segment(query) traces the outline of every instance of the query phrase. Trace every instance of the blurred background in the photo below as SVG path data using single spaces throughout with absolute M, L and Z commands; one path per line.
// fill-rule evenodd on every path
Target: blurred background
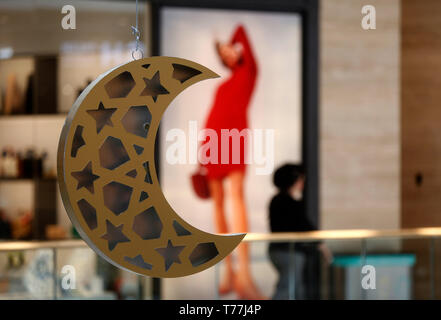
M 166 133 L 176 127 L 189 134 L 188 121 L 195 121 L 203 127 L 216 88 L 230 73 L 216 56 L 215 41 L 228 41 L 238 25 L 244 26 L 255 54 L 259 72 L 248 115 L 250 128 L 273 129 L 275 133 L 274 168 L 288 162 L 305 166 L 307 183 L 305 197 L 308 217 L 323 233 L 286 236 L 273 241 L 305 242 L 321 240 L 334 255 L 330 264 L 321 257 L 313 268 L 317 299 L 441 299 L 441 231 L 436 227 L 441 227 L 441 142 L 438 131 L 441 115 L 439 108 L 441 73 L 441 3 L 436 0 L 365 0 L 257 1 L 255 5 L 245 1 L 153 1 L 139 1 L 139 22 L 144 56 L 157 55 L 177 56 L 198 62 L 219 74 L 221 78 L 194 86 L 177 97 L 164 115 L 159 140 L 159 172 L 164 193 L 173 208 L 196 227 L 214 233 L 212 202 L 198 199 L 192 191 L 190 176 L 197 167 L 193 164 L 170 164 L 165 161 Z M 135 1 L 27 0 L 16 1 L 0 0 L 0 239 L 0 299 L 27 298 L 36 299 L 236 299 L 234 292 L 221 296 L 218 291 L 224 263 L 192 276 L 173 279 L 153 279 L 117 269 L 99 257 L 81 241 L 71 224 L 60 198 L 56 176 L 56 161 L 59 136 L 68 112 L 81 91 L 100 74 L 120 64 L 131 61 L 135 43 L 130 26 L 135 24 Z M 254 165 L 249 166 L 244 184 L 249 219 L 251 271 L 256 284 L 264 296 L 272 297 L 279 277 L 268 256 L 270 228 L 268 218 L 269 202 L 277 191 L 272 184 L 272 175 L 256 175 Z M 361 285 L 361 268 L 365 263 L 376 266 L 376 290 L 364 290 Z M 76 290 L 63 290 L 60 285 L 64 265 L 73 265 L 76 271 Z M 76 30 L 66 30 L 61 27 L 63 5 L 73 5 L 76 11 Z M 365 4 L 375 6 L 376 29 L 364 30 L 361 24 Z M 295 278 L 302 275 L 291 267 L 289 299 L 296 299 Z

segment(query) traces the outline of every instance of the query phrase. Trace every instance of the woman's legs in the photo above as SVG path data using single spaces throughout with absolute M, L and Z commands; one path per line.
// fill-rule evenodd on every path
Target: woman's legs
M 224 206 L 224 198 L 223 181 L 220 179 L 210 179 L 209 182 L 210 193 L 214 203 L 215 215 L 215 221 L 216 231 L 219 233 L 228 233 L 228 227 L 226 222 Z M 225 294 L 229 292 L 233 289 L 234 277 L 234 273 L 232 265 L 231 256 L 229 255 L 225 258 L 226 268 L 226 274 L 223 280 L 221 281 L 219 289 L 219 294 Z
M 248 224 L 244 193 L 244 182 L 245 172 L 241 171 L 235 171 L 229 174 L 231 186 L 231 196 L 233 211 L 233 231 L 237 233 L 243 233 L 248 231 Z M 235 280 L 235 285 L 239 295 L 241 298 L 250 299 L 262 299 L 263 297 L 257 288 L 254 284 L 249 267 L 249 249 L 248 244 L 242 243 L 237 247 L 238 255 L 238 271 Z

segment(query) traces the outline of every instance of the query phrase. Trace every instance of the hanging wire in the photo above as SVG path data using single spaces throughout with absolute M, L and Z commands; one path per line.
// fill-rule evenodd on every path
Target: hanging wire
M 136 42 L 135 50 L 132 51 L 132 56 L 133 60 L 136 60 L 135 55 L 135 53 L 139 51 L 141 54 L 141 58 L 145 57 L 144 56 L 143 50 L 141 49 L 139 44 L 140 40 L 140 33 L 138 25 L 138 12 L 139 14 L 138 7 L 138 0 L 136 0 L 136 26 L 131 26 L 132 33 L 135 37 L 135 44 Z

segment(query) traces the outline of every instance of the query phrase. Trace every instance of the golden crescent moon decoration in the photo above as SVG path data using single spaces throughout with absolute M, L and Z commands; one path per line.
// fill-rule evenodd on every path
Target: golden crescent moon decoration
M 182 277 L 202 271 L 214 265 L 228 255 L 241 241 L 246 234 L 216 235 L 199 230 L 182 219 L 168 203 L 160 187 L 155 166 L 155 140 L 162 115 L 174 98 L 186 88 L 202 80 L 219 77 L 214 72 L 194 62 L 178 58 L 166 57 L 151 57 L 133 61 L 119 66 L 101 75 L 82 92 L 69 112 L 60 137 L 57 162 L 59 187 L 65 208 L 75 228 L 88 245 L 97 253 L 111 263 L 121 268 L 152 277 Z

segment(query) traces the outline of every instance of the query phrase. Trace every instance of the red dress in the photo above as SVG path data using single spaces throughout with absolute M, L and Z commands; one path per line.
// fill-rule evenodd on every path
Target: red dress
M 205 124 L 205 128 L 215 130 L 217 134 L 218 144 L 218 151 L 217 164 L 214 160 L 206 164 L 201 165 L 207 169 L 207 177 L 213 179 L 223 178 L 233 171 L 245 171 L 245 167 L 244 157 L 247 147 L 245 139 L 241 138 L 240 148 L 235 150 L 234 153 L 240 151 L 240 162 L 233 163 L 232 145 L 232 140 L 229 141 L 229 150 L 226 150 L 221 147 L 221 130 L 226 129 L 230 130 L 235 128 L 239 131 L 248 128 L 247 111 L 252 94 L 255 87 L 257 72 L 257 65 L 249 42 L 243 26 L 239 26 L 235 31 L 231 41 L 232 44 L 239 43 L 242 45 L 242 56 L 240 60 L 232 70 L 231 77 L 222 83 L 218 88 L 215 95 L 215 99 Z M 224 154 L 224 163 L 222 163 L 222 153 L 229 151 L 229 160 L 225 161 L 228 156 Z M 209 141 L 208 136 L 201 146 Z M 206 154 L 210 156 L 211 148 Z

